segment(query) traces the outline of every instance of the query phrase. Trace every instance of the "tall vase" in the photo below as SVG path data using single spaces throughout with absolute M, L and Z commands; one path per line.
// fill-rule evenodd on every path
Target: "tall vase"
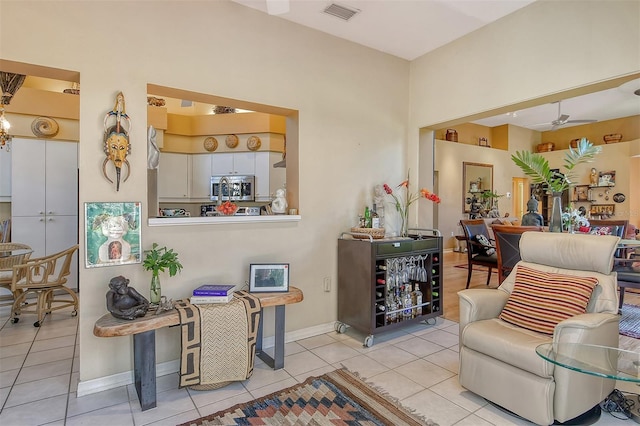
M 549 219 L 549 232 L 562 232 L 563 228 L 562 219 L 562 192 L 552 192 L 552 204 L 551 215 Z
M 161 285 L 158 273 L 157 272 L 153 272 L 151 283 L 150 298 L 150 302 L 153 303 L 159 303 L 161 298 Z
M 400 212 L 399 217 L 400 215 L 401 220 L 400 235 L 402 237 L 408 237 L 408 216 L 406 213 Z

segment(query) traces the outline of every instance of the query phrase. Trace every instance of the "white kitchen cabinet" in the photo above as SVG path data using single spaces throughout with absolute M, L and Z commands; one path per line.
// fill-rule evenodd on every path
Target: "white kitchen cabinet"
M 210 180 L 212 173 L 212 157 L 216 154 L 198 154 L 192 156 L 191 183 L 191 199 L 210 199 Z
M 9 201 L 8 197 L 12 196 L 11 195 L 11 152 L 7 152 L 7 148 L 5 145 L 0 151 L 0 201 Z
M 255 175 L 255 160 L 256 152 L 239 152 L 237 153 L 228 153 L 212 154 L 212 175 Z
M 255 174 L 256 182 L 256 201 L 270 201 L 275 195 L 276 190 L 284 187 L 286 179 L 286 168 L 273 168 L 273 164 L 282 160 L 282 154 L 277 152 L 257 152 L 255 164 L 256 170 Z
M 12 241 L 30 245 L 34 251 L 31 257 L 39 257 L 56 253 L 72 246 L 78 243 L 78 168 L 77 143 L 46 140 L 14 139 L 12 145 Z M 68 287 L 77 288 L 77 256 L 74 256 L 71 275 L 68 280 Z
M 158 169 L 158 195 L 159 199 L 184 199 L 189 198 L 189 185 L 191 178 L 190 173 L 191 155 L 174 153 L 161 153 Z

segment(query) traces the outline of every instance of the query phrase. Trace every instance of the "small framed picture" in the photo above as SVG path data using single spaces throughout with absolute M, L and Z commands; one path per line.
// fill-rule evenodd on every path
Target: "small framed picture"
M 287 292 L 289 288 L 289 264 L 250 264 L 250 292 Z

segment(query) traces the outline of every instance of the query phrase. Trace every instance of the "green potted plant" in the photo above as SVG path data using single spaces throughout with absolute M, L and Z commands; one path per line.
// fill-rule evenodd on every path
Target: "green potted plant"
M 160 302 L 161 294 L 161 287 L 159 277 L 159 273 L 168 269 L 170 277 L 175 276 L 183 267 L 178 258 L 178 253 L 171 249 L 167 249 L 167 247 L 158 247 L 158 243 L 153 243 L 152 248 L 145 251 L 145 257 L 143 261 L 143 266 L 145 270 L 152 271 L 151 292 L 150 303 L 156 303 Z
M 515 164 L 520 167 L 525 174 L 532 178 L 532 182 L 536 184 L 544 184 L 548 192 L 553 195 L 553 200 L 551 217 L 549 221 L 549 230 L 552 232 L 562 232 L 562 214 L 561 195 L 566 190 L 574 183 L 575 177 L 575 167 L 579 164 L 593 161 L 595 156 L 602 151 L 601 147 L 595 146 L 585 138 L 581 138 L 577 145 L 576 149 L 570 147 L 565 156 L 564 163 L 564 174 L 551 170 L 547 159 L 539 153 L 533 153 L 526 151 L 518 151 L 511 157 Z

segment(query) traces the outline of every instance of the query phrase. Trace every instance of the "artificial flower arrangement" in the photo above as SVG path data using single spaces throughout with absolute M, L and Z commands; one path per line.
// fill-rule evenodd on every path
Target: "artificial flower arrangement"
M 563 228 L 571 232 L 575 230 L 582 232 L 589 232 L 590 228 L 590 222 L 583 214 L 580 210 L 567 208 L 565 212 L 562 215 Z
M 404 195 L 396 194 L 386 182 L 383 186 L 385 192 L 393 197 L 395 206 L 401 218 L 401 236 L 408 236 L 408 214 L 410 205 L 418 199 L 424 198 L 435 203 L 440 203 L 441 201 L 440 197 L 424 188 L 420 189 L 419 192 L 411 194 L 409 191 L 409 171 L 407 174 L 407 179 L 400 183 L 396 188 L 398 193 L 400 188 L 404 188 Z

